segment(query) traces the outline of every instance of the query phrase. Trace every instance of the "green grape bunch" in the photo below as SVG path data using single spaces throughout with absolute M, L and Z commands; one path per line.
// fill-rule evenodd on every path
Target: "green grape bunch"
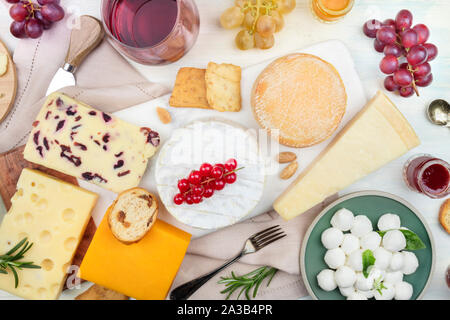
M 254 48 L 267 49 L 272 48 L 275 42 L 274 33 L 279 32 L 284 26 L 284 20 L 283 15 L 292 12 L 296 6 L 296 0 L 235 0 L 235 5 L 223 12 L 220 18 L 220 22 L 223 28 L 228 29 L 233 29 L 242 27 L 242 30 L 237 33 L 235 40 L 236 46 L 242 50 L 246 50 Z

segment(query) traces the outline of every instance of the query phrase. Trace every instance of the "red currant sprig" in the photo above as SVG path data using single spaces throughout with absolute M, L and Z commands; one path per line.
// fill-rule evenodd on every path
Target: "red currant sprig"
M 226 184 L 233 184 L 237 179 L 236 172 L 244 168 L 237 168 L 237 161 L 234 159 L 229 159 L 223 164 L 218 164 L 212 165 L 208 163 L 202 164 L 199 170 L 193 170 L 187 179 L 183 179 L 179 180 L 178 185 L 179 193 L 175 195 L 173 200 L 176 205 L 180 205 L 185 202 L 190 205 L 202 202 L 203 198 L 208 198 L 212 197 L 215 191 L 223 190 Z

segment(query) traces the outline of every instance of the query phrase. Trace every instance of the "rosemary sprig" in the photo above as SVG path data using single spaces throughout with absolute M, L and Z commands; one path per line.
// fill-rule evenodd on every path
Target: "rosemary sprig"
M 278 269 L 271 267 L 265 266 L 257 269 L 251 272 L 241 276 L 236 276 L 234 272 L 231 273 L 231 277 L 221 277 L 221 280 L 218 281 L 219 284 L 225 284 L 226 288 L 220 292 L 223 294 L 227 294 L 226 300 L 228 300 L 234 292 L 238 289 L 240 289 L 237 299 L 237 301 L 244 292 L 247 300 L 251 300 L 250 293 L 253 287 L 252 297 L 255 298 L 257 294 L 259 288 L 264 279 L 269 278 L 267 283 L 267 287 L 269 286 L 271 281 L 276 273 L 277 273 Z
M 13 274 L 15 282 L 15 288 L 17 288 L 19 283 L 18 273 L 16 269 L 22 270 L 23 269 L 40 269 L 41 267 L 32 263 L 34 262 L 25 262 L 19 261 L 24 257 L 25 253 L 29 251 L 33 245 L 33 243 L 29 243 L 26 237 L 15 246 L 5 254 L 0 256 L 0 274 L 6 274 L 8 273 L 7 269 L 9 268 Z

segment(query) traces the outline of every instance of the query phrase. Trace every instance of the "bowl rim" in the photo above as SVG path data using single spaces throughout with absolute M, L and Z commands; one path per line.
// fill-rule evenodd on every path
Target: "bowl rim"
M 301 276 L 307 290 L 311 297 L 315 300 L 319 300 L 312 289 L 308 281 L 306 274 L 304 254 L 305 256 L 306 247 L 311 233 L 318 221 L 332 208 L 340 203 L 350 199 L 365 196 L 379 196 L 389 198 L 398 202 L 404 205 L 412 211 L 417 216 L 424 226 L 430 240 L 432 259 L 431 266 L 427 281 L 425 285 L 416 300 L 420 300 L 429 286 L 435 269 L 435 245 L 432 233 L 425 219 L 415 207 L 407 201 L 400 197 L 390 193 L 373 190 L 368 190 L 366 191 L 362 191 L 350 193 L 343 196 L 331 203 L 320 212 L 310 225 L 303 239 L 301 247 L 299 259 Z

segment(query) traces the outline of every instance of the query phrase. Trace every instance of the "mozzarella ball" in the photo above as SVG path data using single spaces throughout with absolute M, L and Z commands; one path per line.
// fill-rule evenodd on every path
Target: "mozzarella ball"
M 389 269 L 393 271 L 397 271 L 402 269 L 404 261 L 403 256 L 404 255 L 400 252 L 396 252 L 394 253 L 393 253 L 390 264 Z
M 376 300 L 390 300 L 394 299 L 395 295 L 395 291 L 394 286 L 393 284 L 387 282 L 383 282 L 383 284 L 385 288 L 381 289 L 381 293 L 377 290 L 374 291 L 374 296 Z
M 400 271 L 388 271 L 390 272 L 386 272 L 384 279 L 386 282 L 394 284 L 398 283 L 403 281 L 403 273 Z
M 344 235 L 342 231 L 336 228 L 329 228 L 322 232 L 321 239 L 323 246 L 327 249 L 333 249 L 339 247 L 343 240 Z
M 380 269 L 382 270 L 386 270 L 390 265 L 392 254 L 391 252 L 387 250 L 382 247 L 379 247 L 373 251 L 373 254 L 376 260 L 375 261 L 375 266 Z
M 361 272 L 363 270 L 362 257 L 362 250 L 354 250 L 347 258 L 346 265 L 348 266 L 355 271 Z
M 348 287 L 339 287 L 339 290 L 342 296 L 347 297 L 353 293 L 355 293 L 355 288 L 352 286 Z
M 340 287 L 348 287 L 353 286 L 356 280 L 356 272 L 347 266 L 341 266 L 336 270 L 335 274 L 335 278 L 336 284 Z
M 361 290 L 356 290 L 356 292 L 363 295 L 368 299 L 373 298 L 374 296 L 374 290 L 363 291 Z
M 354 223 L 352 229 L 351 227 L 351 232 L 354 236 L 361 237 L 370 232 L 373 231 L 372 224 L 368 217 L 364 215 L 359 215 L 354 218 Z
M 317 279 L 319 287 L 325 291 L 331 291 L 335 289 L 337 287 L 335 279 L 335 271 L 328 269 L 324 269 L 317 275 Z
M 405 275 L 409 275 L 415 272 L 418 268 L 419 264 L 418 260 L 416 256 L 413 252 L 405 251 L 403 253 L 402 251 L 403 259 L 403 264 L 402 271 Z
M 356 275 L 356 280 L 355 285 L 356 289 L 363 291 L 368 291 L 372 289 L 373 287 L 374 280 L 373 277 L 367 277 L 367 278 L 360 272 L 359 271 Z
M 361 237 L 360 242 L 362 249 L 365 250 L 369 249 L 369 250 L 373 251 L 380 246 L 381 241 L 381 237 L 377 232 L 373 231 L 366 234 Z
M 387 231 L 382 240 L 382 246 L 386 249 L 392 252 L 397 252 L 404 249 L 406 246 L 406 239 L 404 235 L 401 231 L 397 230 L 389 230 L 391 231 Z
M 343 251 L 348 255 L 352 253 L 354 251 L 360 248 L 360 243 L 359 238 L 351 234 L 344 234 L 344 237 L 341 246 L 340 246 Z
M 366 296 L 363 294 L 359 292 L 355 292 L 353 293 L 347 297 L 347 300 L 368 300 Z
M 400 217 L 396 214 L 386 213 L 379 218 L 377 225 L 379 230 L 381 231 L 385 231 L 395 229 L 399 229 L 401 225 Z
M 343 208 L 339 210 L 333 215 L 333 216 L 331 220 L 331 225 L 336 228 L 342 231 L 347 231 L 351 229 L 353 225 L 354 221 L 354 216 L 353 214 L 350 210 Z
M 395 289 L 395 300 L 407 300 L 411 299 L 413 293 L 413 289 L 412 285 L 406 282 L 402 281 L 403 282 L 396 283 L 394 287 Z
M 345 264 L 346 258 L 346 256 L 344 252 L 341 248 L 334 248 L 336 249 L 331 249 L 327 251 L 324 257 L 324 260 L 330 269 L 336 269 L 341 266 Z

